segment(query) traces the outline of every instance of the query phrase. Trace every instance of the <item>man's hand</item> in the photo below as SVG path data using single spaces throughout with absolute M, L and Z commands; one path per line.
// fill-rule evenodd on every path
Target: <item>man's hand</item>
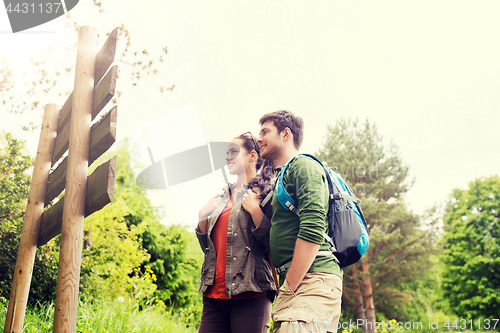
M 307 272 L 314 261 L 318 251 L 320 247 L 320 245 L 297 238 L 291 265 L 286 275 L 286 281 L 294 293 L 300 284 L 303 278 Z

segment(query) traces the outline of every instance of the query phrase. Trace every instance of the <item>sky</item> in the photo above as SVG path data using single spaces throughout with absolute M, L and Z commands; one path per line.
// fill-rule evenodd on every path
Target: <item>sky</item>
M 159 55 L 164 47 L 169 48 L 158 75 L 147 77 L 132 89 L 127 74 L 133 71 L 124 59 L 115 63 L 122 69 L 117 89 L 122 91 L 118 104 L 118 141 L 130 136 L 139 144 L 143 165 L 151 164 L 146 148 L 155 146 L 153 154 L 156 161 L 186 149 L 214 141 L 226 141 L 246 131 L 259 133 L 258 119 L 265 113 L 285 108 L 302 117 L 305 123 L 304 140 L 301 152 L 316 153 L 326 139 L 327 128 L 341 118 L 367 120 L 376 125 L 387 147 L 391 142 L 398 146 L 401 159 L 410 169 L 410 180 L 416 180 L 405 198 L 410 209 L 419 214 L 436 204 L 444 204 L 453 188 L 465 189 L 470 181 L 499 173 L 500 113 L 500 46 L 498 39 L 500 32 L 500 1 L 424 1 L 414 2 L 392 1 L 318 1 L 307 3 L 300 1 L 152 1 L 110 0 L 103 3 L 104 13 L 98 13 L 89 1 L 81 1 L 70 13 L 80 24 L 95 27 L 100 35 L 99 45 L 103 44 L 106 33 L 123 24 L 130 30 L 132 44 L 139 50 L 146 49 L 151 56 Z M 76 32 L 64 27 L 63 17 L 21 33 L 11 35 L 6 13 L 0 7 L 0 60 L 16 62 L 31 51 L 27 46 L 35 41 L 55 44 L 54 50 L 60 49 L 57 56 L 74 63 L 76 54 L 71 45 L 76 42 Z M 196 224 L 199 207 L 223 185 L 222 172 L 217 171 L 205 177 L 161 191 L 149 191 L 154 204 L 165 204 L 165 223 Z M 27 121 L 41 122 L 42 109 L 19 116 L 9 115 L 2 108 L 0 130 L 15 131 L 25 138 L 33 155 L 40 134 L 20 132 L 18 127 Z M 52 94 L 40 96 L 43 101 L 64 104 L 64 98 Z M 174 86 L 172 91 L 160 92 L 160 87 Z M 64 63 L 57 58 L 53 70 Z

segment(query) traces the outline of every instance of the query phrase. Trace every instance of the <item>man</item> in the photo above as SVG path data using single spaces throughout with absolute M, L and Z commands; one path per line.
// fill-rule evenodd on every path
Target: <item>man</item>
M 327 222 L 326 217 L 328 210 L 329 191 L 325 172 L 319 163 L 306 156 L 297 156 L 303 140 L 303 120 L 288 111 L 284 110 L 266 114 L 260 120 L 261 129 L 258 141 L 261 146 L 261 156 L 273 162 L 277 175 L 287 162 L 293 158 L 284 175 L 284 185 L 287 191 L 297 202 L 298 215 L 283 208 L 274 195 L 271 204 L 273 213 L 269 238 L 273 263 L 279 272 L 280 292 L 273 310 L 274 332 L 337 332 L 337 325 L 340 315 L 342 287 L 342 272 L 333 255 L 329 254 L 329 243 L 324 238 Z

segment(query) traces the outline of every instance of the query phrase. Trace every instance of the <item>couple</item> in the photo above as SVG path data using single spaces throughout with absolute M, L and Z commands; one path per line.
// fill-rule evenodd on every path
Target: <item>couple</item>
M 234 138 L 229 146 L 226 159 L 229 172 L 238 176 L 236 183 L 228 186 L 225 191 L 216 194 L 199 210 L 199 222 L 196 233 L 206 257 L 202 266 L 200 290 L 203 294 L 203 309 L 199 332 L 245 332 L 254 333 L 267 332 L 271 314 L 272 302 L 276 293 L 274 267 L 278 268 L 279 292 L 272 313 L 274 324 L 274 332 L 337 332 L 337 324 L 340 315 L 342 286 L 342 271 L 332 255 L 321 255 L 328 252 L 330 247 L 323 235 L 326 229 L 329 194 L 326 176 L 320 164 L 305 156 L 297 156 L 303 137 L 303 120 L 286 110 L 266 114 L 260 120 L 261 127 L 257 143 L 250 133 Z M 275 196 L 261 209 L 261 201 L 272 191 L 271 178 L 279 174 L 283 166 L 292 159 L 283 177 L 286 190 L 297 200 L 298 215 L 283 208 Z

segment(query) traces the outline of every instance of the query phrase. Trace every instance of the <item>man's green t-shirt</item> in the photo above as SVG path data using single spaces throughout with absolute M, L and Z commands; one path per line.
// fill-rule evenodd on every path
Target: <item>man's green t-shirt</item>
M 320 251 L 329 251 L 330 246 L 324 236 L 327 226 L 326 216 L 328 211 L 329 194 L 328 185 L 324 169 L 318 162 L 306 156 L 299 155 L 289 164 L 283 178 L 285 188 L 295 201 L 298 209 L 298 215 L 282 207 L 275 194 L 271 202 L 273 213 L 270 234 L 270 248 L 274 266 L 279 267 L 291 261 L 297 238 L 320 245 Z M 308 272 L 318 272 L 335 274 L 342 278 L 343 272 L 332 256 L 317 256 Z M 286 271 L 279 275 L 280 287 L 285 281 Z M 280 172 L 282 168 L 276 168 L 276 173 Z

